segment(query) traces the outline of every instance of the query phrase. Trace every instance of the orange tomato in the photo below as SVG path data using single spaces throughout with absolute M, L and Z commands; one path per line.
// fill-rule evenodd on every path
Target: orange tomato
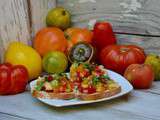
M 68 49 L 69 51 L 71 47 L 75 44 L 79 42 L 83 42 L 81 41 L 85 42 L 90 43 L 92 42 L 93 34 L 91 31 L 85 28 L 78 28 L 74 27 L 72 28 L 68 28 L 65 32 L 66 38 L 67 36 L 68 44 Z
M 51 51 L 58 51 L 65 52 L 65 51 L 67 47 L 67 40 L 65 39 L 64 32 L 58 28 L 54 27 L 47 27 L 49 28 L 44 28 L 39 31 L 36 35 L 33 43 L 34 48 L 38 51 L 41 56 L 43 56 L 47 53 Z

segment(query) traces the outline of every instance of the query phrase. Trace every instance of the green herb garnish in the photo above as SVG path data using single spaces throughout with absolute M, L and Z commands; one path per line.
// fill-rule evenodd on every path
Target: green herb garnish
M 78 67 L 80 63 L 76 62 L 72 65 L 76 68 Z
M 95 65 L 87 63 L 83 63 L 83 67 L 86 69 L 88 69 L 91 74 L 92 70 L 93 72 L 94 66 Z
M 99 82 L 99 77 L 95 76 L 94 76 L 92 80 L 94 86 L 95 85 Z
M 106 79 L 110 80 L 110 77 L 107 75 L 102 75 L 101 77 L 102 79 Z
M 42 88 L 44 84 L 44 81 L 40 81 L 39 85 L 38 85 L 34 88 L 38 91 L 40 91 Z

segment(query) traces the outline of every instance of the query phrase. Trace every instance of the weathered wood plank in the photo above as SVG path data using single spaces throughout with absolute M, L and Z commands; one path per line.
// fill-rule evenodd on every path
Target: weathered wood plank
M 140 46 L 143 48 L 144 48 L 145 52 L 148 53 L 155 53 L 159 55 L 160 55 L 160 37 L 151 37 L 143 36 L 133 35 L 117 34 L 118 43 L 121 44 L 132 44 Z
M 160 10 L 159 5 L 160 7 L 160 1 L 158 0 L 58 0 L 58 6 L 63 6 L 68 9 L 72 13 L 73 23 L 77 26 L 86 26 L 90 20 L 95 19 L 102 20 L 106 20 L 112 23 L 115 32 L 128 33 L 152 35 L 155 35 L 160 36 L 160 20 L 159 22 L 160 16 Z
M 1 0 L 0 3 L 0 9 L 1 7 L 0 14 L 0 55 L 1 61 L 6 48 L 10 42 L 15 40 L 25 42 L 23 43 L 28 43 L 30 40 L 30 30 L 29 25 L 28 10 L 27 1 L 25 0 Z
M 29 0 L 30 7 L 30 11 L 31 17 L 30 15 L 32 27 L 32 35 L 34 36 L 37 31 L 42 28 L 46 25 L 45 22 L 45 20 L 48 10 L 55 7 L 56 5 L 56 0 Z
M 77 118 L 81 120 L 86 120 L 90 119 L 94 120 L 98 119 L 105 120 L 107 116 L 108 119 L 121 120 L 159 120 L 160 115 L 160 111 L 159 110 L 160 106 L 159 102 L 160 100 L 160 95 L 157 95 L 140 91 L 133 91 L 128 97 L 124 97 L 109 101 L 98 103 L 88 105 L 76 106 L 61 108 L 57 108 L 46 105 L 31 97 L 31 95 L 27 92 L 18 95 L 12 96 L 0 96 L 0 104 L 1 102 L 0 112 L 17 115 L 18 116 L 22 116 L 26 118 L 29 118 L 37 120 L 51 119 L 58 120 L 67 120 L 65 119 L 73 120 L 77 119 Z
M 151 88 L 143 91 L 148 92 L 150 92 L 151 93 L 160 95 L 160 86 L 159 88 L 160 84 L 160 81 L 155 81 L 157 82 L 154 82 Z
M 19 116 L 7 114 L 5 113 L 0 113 L 0 120 L 32 120 L 30 119 L 24 118 Z

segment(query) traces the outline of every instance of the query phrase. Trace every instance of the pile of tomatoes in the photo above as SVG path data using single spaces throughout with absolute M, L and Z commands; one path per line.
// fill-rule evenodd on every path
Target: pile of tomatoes
M 59 51 L 63 53 L 67 56 L 68 53 L 72 47 L 79 42 L 83 42 L 88 44 L 92 46 L 96 49 L 96 63 L 104 65 L 105 68 L 110 69 L 124 76 L 132 83 L 135 88 L 149 88 L 154 80 L 154 74 L 152 69 L 149 65 L 145 65 L 144 63 L 146 56 L 144 51 L 141 47 L 134 45 L 118 45 L 117 40 L 112 28 L 111 24 L 105 21 L 103 22 L 98 22 L 94 25 L 94 29 L 91 31 L 89 29 L 85 28 L 72 27 L 65 30 L 63 30 L 57 27 L 51 26 L 53 27 L 45 27 L 38 31 L 34 38 L 33 43 L 33 47 L 39 54 L 42 58 L 46 54 L 52 51 Z M 15 94 L 24 91 L 28 80 L 29 79 L 28 72 L 25 67 L 21 66 L 14 66 L 7 64 L 2 64 L 0 67 L 0 94 Z M 92 92 L 94 91 L 91 87 L 90 90 Z
M 131 65 L 134 64 L 143 64 L 145 60 L 146 56 L 143 48 L 140 47 L 135 45 L 118 45 L 117 42 L 116 37 L 113 31 L 112 27 L 110 23 L 103 21 L 105 22 L 98 22 L 94 25 L 94 29 L 91 31 L 86 28 L 82 28 L 74 27 L 69 28 L 64 31 L 58 28 L 52 27 L 41 29 L 37 34 L 34 40 L 33 46 L 39 53 L 42 56 L 48 52 L 50 51 L 57 50 L 63 52 L 67 54 L 72 47 L 77 43 L 80 42 L 84 42 L 89 44 L 96 48 L 96 58 L 97 58 L 96 62 L 105 66 L 105 68 L 110 69 L 122 75 L 124 75 L 124 71 L 125 73 L 125 77 L 131 81 L 135 87 L 136 88 L 149 88 L 154 78 L 154 76 L 153 72 L 150 67 L 146 65 L 142 65 L 144 66 L 140 68 L 144 71 L 141 75 L 136 68 L 140 66 L 133 65 L 135 66 L 133 67 L 136 72 L 132 72 L 132 70 L 127 68 Z M 152 77 L 149 77 L 145 78 L 143 82 L 138 78 L 143 79 L 145 75 L 148 75 Z M 150 70 L 149 71 L 145 70 L 146 66 Z M 127 72 L 125 72 L 126 70 L 127 69 Z

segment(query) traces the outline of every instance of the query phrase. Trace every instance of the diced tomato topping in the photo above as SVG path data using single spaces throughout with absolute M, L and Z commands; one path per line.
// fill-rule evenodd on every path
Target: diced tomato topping
M 60 86 L 59 91 L 60 92 L 62 93 L 66 91 L 66 86 Z
M 77 81 L 73 81 L 75 82 L 73 84 L 79 88 L 81 86 L 81 82 Z
M 101 70 L 98 65 L 97 67 L 96 65 L 95 70 L 96 72 L 101 71 Z
M 89 75 L 89 71 L 85 70 L 83 72 L 84 77 L 88 77 Z
M 71 90 L 75 89 L 74 88 L 74 84 L 75 83 L 71 82 L 70 83 Z
M 96 92 L 96 88 L 92 86 L 87 87 L 89 88 L 85 88 L 79 87 L 79 91 L 83 93 L 90 94 L 95 93 Z
M 80 78 L 81 77 L 80 72 L 77 72 L 77 77 Z
M 64 86 L 68 85 L 67 84 L 67 82 L 66 81 L 62 79 L 61 81 L 61 85 Z
M 50 81 L 54 80 L 53 79 L 53 77 L 52 76 L 48 76 L 47 80 Z
M 88 93 L 91 94 L 96 92 L 96 88 L 92 86 L 89 86 L 88 89 Z

